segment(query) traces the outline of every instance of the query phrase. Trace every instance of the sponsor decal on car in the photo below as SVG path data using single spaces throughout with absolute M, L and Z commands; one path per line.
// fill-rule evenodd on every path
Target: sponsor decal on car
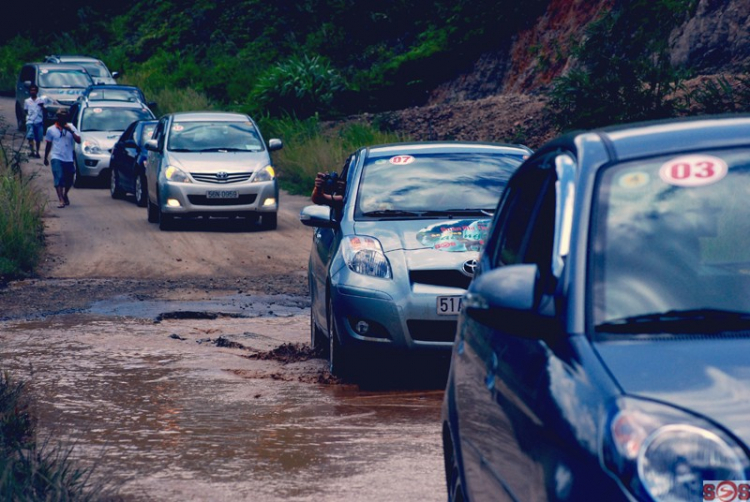
M 490 228 L 491 220 L 487 219 L 476 220 L 471 219 L 441 222 L 422 229 L 417 234 L 417 240 L 422 244 L 440 251 L 453 252 L 479 251 L 484 243 Z
M 705 155 L 688 155 L 676 158 L 667 162 L 660 168 L 659 175 L 664 182 L 672 185 L 684 187 L 698 187 L 716 183 L 725 177 L 728 171 L 727 163 L 723 160 L 717 157 Z

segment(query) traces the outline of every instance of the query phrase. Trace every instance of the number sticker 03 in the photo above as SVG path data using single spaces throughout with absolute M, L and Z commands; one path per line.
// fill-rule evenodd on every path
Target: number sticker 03
M 659 172 L 661 179 L 665 182 L 672 185 L 687 187 L 694 187 L 712 184 L 724 178 L 727 173 L 728 169 L 726 162 L 717 157 L 702 155 L 689 155 L 673 159 L 662 165 Z

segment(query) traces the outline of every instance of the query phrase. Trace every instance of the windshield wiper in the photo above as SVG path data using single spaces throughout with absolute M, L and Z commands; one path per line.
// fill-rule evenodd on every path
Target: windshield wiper
M 597 325 L 595 328 L 597 332 L 634 334 L 641 333 L 714 333 L 726 331 L 741 331 L 750 329 L 750 313 L 716 309 L 706 309 L 673 310 L 660 313 L 654 313 L 628 317 L 611 321 Z
M 198 150 L 195 151 L 199 152 L 233 152 L 248 151 L 245 149 L 231 148 L 215 147 L 213 148 L 209 148 Z
M 409 211 L 393 209 L 389 209 L 385 210 L 379 210 L 371 211 L 363 213 L 363 216 L 370 217 L 376 217 L 380 216 L 389 217 L 395 217 L 406 216 L 410 217 L 421 216 L 421 213 Z
M 423 212 L 423 216 L 447 217 L 460 216 L 492 216 L 493 213 L 490 210 L 478 208 L 465 208 L 461 209 L 433 210 Z

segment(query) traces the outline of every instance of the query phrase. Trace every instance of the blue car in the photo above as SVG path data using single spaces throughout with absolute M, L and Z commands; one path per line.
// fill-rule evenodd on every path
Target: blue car
M 512 177 L 499 204 L 475 277 L 463 301 L 442 413 L 445 468 L 449 500 L 478 501 L 624 500 L 671 501 L 746 500 L 750 492 L 750 272 L 750 117 L 734 116 L 637 124 L 565 135 L 541 147 Z
M 406 143 L 360 148 L 348 158 L 333 189 L 343 180 L 343 202 L 334 208 L 325 205 L 304 207 L 300 216 L 302 223 L 315 228 L 308 271 L 311 300 L 311 345 L 328 356 L 331 372 L 346 379 L 357 380 L 384 373 L 382 357 L 390 355 L 443 353 L 448 358 L 454 338 L 460 299 L 468 286 L 495 207 L 508 178 L 532 151 L 524 146 L 461 142 Z

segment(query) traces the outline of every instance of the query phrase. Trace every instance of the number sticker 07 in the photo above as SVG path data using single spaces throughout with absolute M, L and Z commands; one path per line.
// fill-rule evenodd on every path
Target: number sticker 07
M 705 155 L 689 155 L 673 159 L 661 166 L 659 173 L 661 179 L 665 182 L 672 185 L 687 187 L 693 187 L 702 186 L 714 183 L 725 177 L 728 171 L 728 167 L 725 161 L 717 157 Z

